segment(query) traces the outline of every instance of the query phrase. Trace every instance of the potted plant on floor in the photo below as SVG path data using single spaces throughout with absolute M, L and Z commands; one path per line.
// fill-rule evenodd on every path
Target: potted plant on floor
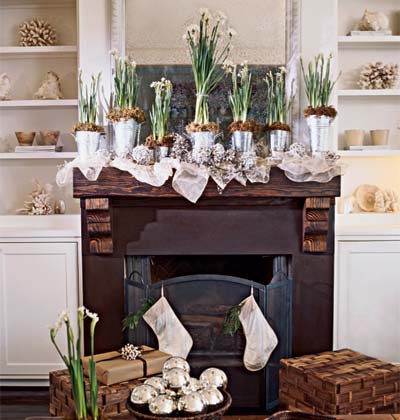
M 94 359 L 94 337 L 95 327 L 100 318 L 96 314 L 83 307 L 78 308 L 77 334 L 75 337 L 68 312 L 64 311 L 60 314 L 56 324 L 50 328 L 50 338 L 60 356 L 67 368 L 71 379 L 72 391 L 75 408 L 74 418 L 78 420 L 106 420 L 107 418 L 102 413 L 97 405 L 98 393 L 98 384 L 96 374 L 96 363 Z M 84 377 L 83 368 L 81 361 L 81 352 L 83 329 L 83 322 L 85 318 L 91 319 L 90 329 L 91 357 L 89 361 L 89 390 L 86 389 Z M 56 337 L 58 332 L 62 327 L 65 324 L 67 335 L 67 344 L 68 354 L 64 355 L 56 342 Z
M 194 121 L 187 125 L 186 130 L 191 138 L 194 148 L 205 147 L 209 147 L 213 145 L 219 130 L 217 123 L 211 122 L 209 118 L 208 97 L 220 83 L 224 77 L 224 71 L 220 65 L 225 62 L 228 57 L 230 50 L 230 42 L 235 33 L 234 29 L 228 29 L 226 38 L 225 40 L 220 29 L 225 25 L 226 17 L 221 13 L 214 19 L 206 8 L 200 11 L 200 20 L 199 25 L 192 25 L 188 27 L 184 37 L 187 41 L 191 60 L 196 90 L 196 94 L 195 117 Z M 220 49 L 221 41 L 224 45 Z
M 338 113 L 333 106 L 329 105 L 330 96 L 335 85 L 341 74 L 340 72 L 335 82 L 331 78 L 331 66 L 332 54 L 326 60 L 323 54 L 318 54 L 308 65 L 307 72 L 304 68 L 302 59 L 300 62 L 305 86 L 305 90 L 309 106 L 303 111 L 310 131 L 311 145 L 311 149 L 313 156 L 319 156 L 323 153 L 329 150 L 329 129 L 332 122 Z
M 150 87 L 155 89 L 155 100 L 150 111 L 150 117 L 152 130 L 152 134 L 146 139 L 146 145 L 155 147 L 155 150 L 159 150 L 159 158 L 161 159 L 169 156 L 169 151 L 173 144 L 173 136 L 169 131 L 170 104 L 172 95 L 173 86 L 170 80 L 163 78 L 159 81 L 156 81 L 151 83 Z
M 286 77 L 286 69 L 282 66 L 279 71 L 274 74 L 271 71 L 267 73 L 265 80 L 268 89 L 267 96 L 268 101 L 267 108 L 267 129 L 269 133 L 270 143 L 270 148 L 272 156 L 278 156 L 289 148 L 290 142 L 290 127 L 287 123 L 290 110 L 293 100 L 293 93 L 290 92 L 289 98 L 287 94 Z
M 139 85 L 135 62 L 130 60 L 126 57 L 120 57 L 117 51 L 113 51 L 112 54 L 114 58 L 114 96 L 107 117 L 108 120 L 113 122 L 114 130 L 114 152 L 119 157 L 124 157 L 132 152 L 138 141 L 138 132 L 139 125 L 145 121 L 145 116 L 144 111 L 137 106 L 138 91 Z
M 103 126 L 97 124 L 98 99 L 98 95 L 101 73 L 99 73 L 95 78 L 92 74 L 90 88 L 87 84 L 84 86 L 82 78 L 82 70 L 79 73 L 79 104 L 78 108 L 79 112 L 79 123 L 73 126 L 73 131 L 76 140 L 79 157 L 84 160 L 94 155 L 99 148 L 101 134 L 104 130 Z
M 257 128 L 257 123 L 253 120 L 248 120 L 247 118 L 251 100 L 251 79 L 252 75 L 249 71 L 247 62 L 241 63 L 241 67 L 239 70 L 236 65 L 225 64 L 226 73 L 227 72 L 231 74 L 233 88 L 229 95 L 229 101 L 233 117 L 233 121 L 228 127 L 232 140 L 232 146 L 234 150 L 241 152 L 246 152 L 252 149 L 253 145 L 253 135 Z

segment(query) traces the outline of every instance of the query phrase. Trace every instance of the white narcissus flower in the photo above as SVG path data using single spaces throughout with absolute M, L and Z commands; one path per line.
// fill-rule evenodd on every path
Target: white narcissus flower
M 90 312 L 88 309 L 85 309 L 86 313 L 86 315 L 89 319 L 90 318 L 96 322 L 99 320 L 99 317 L 97 313 Z
M 113 49 L 109 51 L 109 54 L 115 56 L 115 57 L 119 56 L 119 51 L 117 49 Z
M 230 60 L 226 60 L 223 64 L 222 66 L 225 72 L 229 74 L 233 73 L 235 70 L 235 64 Z
M 199 12 L 202 18 L 204 18 L 206 20 L 210 20 L 211 16 L 211 14 L 208 8 L 200 8 Z
M 225 12 L 219 11 L 218 10 L 217 15 L 216 19 L 218 23 L 219 21 L 223 26 L 227 21 L 227 16 L 223 13 Z

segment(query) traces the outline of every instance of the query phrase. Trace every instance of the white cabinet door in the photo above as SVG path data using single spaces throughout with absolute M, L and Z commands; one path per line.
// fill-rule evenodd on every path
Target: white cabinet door
M 71 314 L 75 312 L 78 304 L 78 251 L 76 243 L 0 243 L 0 296 L 1 316 L 0 357 L 0 374 L 3 379 L 11 378 L 18 379 L 47 379 L 49 371 L 64 367 L 49 338 L 49 326 L 55 323 L 58 313 L 67 307 Z M 65 351 L 65 334 L 63 330 L 59 338 Z
M 337 249 L 337 266 L 335 290 L 335 348 L 350 348 L 368 355 L 396 363 L 400 363 L 400 241 L 339 241 Z

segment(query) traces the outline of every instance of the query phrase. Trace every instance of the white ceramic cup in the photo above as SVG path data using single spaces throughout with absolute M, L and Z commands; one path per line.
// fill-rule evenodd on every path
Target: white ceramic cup
M 346 147 L 347 145 L 348 149 L 351 146 L 361 146 L 363 145 L 364 137 L 364 130 L 358 129 L 351 129 L 349 130 L 345 130 Z
M 378 129 L 376 130 L 370 130 L 371 140 L 372 144 L 378 146 L 388 145 L 389 135 L 389 130 L 387 129 Z

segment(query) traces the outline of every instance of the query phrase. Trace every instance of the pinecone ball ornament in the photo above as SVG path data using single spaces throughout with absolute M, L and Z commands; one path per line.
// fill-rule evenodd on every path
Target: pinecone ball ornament
M 365 65 L 362 69 L 360 74 L 360 78 L 358 84 L 362 89 L 392 89 L 396 87 L 398 80 L 399 75 L 399 71 L 398 64 L 384 64 L 381 62 L 372 62 Z
M 55 31 L 51 25 L 46 21 L 35 17 L 29 21 L 25 21 L 21 24 L 19 28 L 20 40 L 20 46 L 48 46 L 55 45 L 57 39 Z
M 142 352 L 140 346 L 133 346 L 135 345 L 129 343 L 122 347 L 120 351 L 121 353 L 121 357 L 125 360 L 135 360 Z

